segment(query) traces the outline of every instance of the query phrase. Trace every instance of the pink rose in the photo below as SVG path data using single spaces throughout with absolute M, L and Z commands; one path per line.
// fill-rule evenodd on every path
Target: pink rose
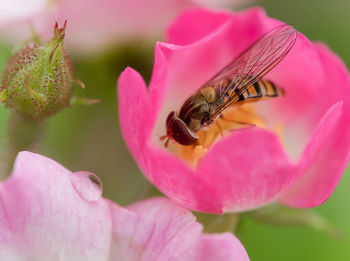
M 126 208 L 121 207 L 101 197 L 101 184 L 99 180 L 94 174 L 87 172 L 80 172 L 72 173 L 56 162 L 43 156 L 28 152 L 21 152 L 17 158 L 12 175 L 4 182 L 0 184 L 0 260 L 95 260 L 126 260 L 130 261 L 137 260 L 216 260 L 238 260 L 245 261 L 249 259 L 242 245 L 231 233 L 217 234 L 203 234 L 201 225 L 196 222 L 191 212 L 178 206 L 165 198 L 155 198 L 136 203 Z
M 247 128 L 233 131 L 211 147 L 198 161 L 189 163 L 182 151 L 183 147 L 170 144 L 170 149 L 166 149 L 160 137 L 166 133 L 165 124 L 166 118 L 171 111 L 179 110 L 184 101 L 202 85 L 263 34 L 283 23 L 268 17 L 262 9 L 254 8 L 240 13 L 194 10 L 182 13 L 168 29 L 167 43 L 157 42 L 155 49 L 155 58 L 153 74 L 148 89 L 140 74 L 128 67 L 121 75 L 118 81 L 119 113 L 122 131 L 128 147 L 147 178 L 165 194 L 186 207 L 199 211 L 217 213 L 254 209 L 275 201 L 293 207 L 312 207 L 322 204 L 331 195 L 339 181 L 349 160 L 350 138 L 350 85 L 348 72 L 341 60 L 322 43 L 312 43 L 299 32 L 294 47 L 281 63 L 276 66 L 265 78 L 270 80 L 285 90 L 285 97 L 253 104 L 266 122 L 266 127 Z

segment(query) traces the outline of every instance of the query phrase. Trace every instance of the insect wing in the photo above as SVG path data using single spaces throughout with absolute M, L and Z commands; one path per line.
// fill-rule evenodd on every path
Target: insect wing
M 219 90 L 220 97 L 216 105 L 216 109 L 213 113 L 212 117 L 218 116 L 225 108 L 238 101 L 240 95 L 245 91 L 253 84 L 258 81 L 283 59 L 291 49 L 295 42 L 297 34 L 296 30 L 291 25 L 281 25 L 271 30 L 261 37 L 222 70 L 209 81 L 204 86 L 216 86 Z

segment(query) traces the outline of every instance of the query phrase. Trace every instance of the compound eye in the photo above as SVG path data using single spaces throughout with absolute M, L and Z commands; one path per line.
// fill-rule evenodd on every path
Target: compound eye
M 170 113 L 169 114 L 166 121 L 166 125 L 168 126 L 173 119 L 175 115 L 175 112 L 173 111 Z
M 175 118 L 175 113 L 173 110 L 168 116 L 166 122 L 166 126 L 167 136 L 173 136 L 171 135 L 172 131 L 172 124 Z
M 172 136 L 174 139 L 174 140 L 183 145 L 190 145 L 195 144 L 198 139 L 198 137 L 194 132 L 189 129 L 185 123 L 185 122 L 178 118 L 175 118 L 172 123 Z

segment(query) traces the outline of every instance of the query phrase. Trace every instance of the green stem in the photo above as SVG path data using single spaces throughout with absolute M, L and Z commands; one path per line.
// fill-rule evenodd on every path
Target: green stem
M 212 233 L 229 232 L 235 233 L 240 220 L 240 215 L 237 213 L 229 213 L 221 215 L 208 214 L 195 212 L 195 216 L 196 216 L 198 221 L 203 224 L 204 228 L 204 232 L 208 233 Z
M 12 112 L 9 118 L 7 132 L 8 130 L 8 147 L 6 151 L 5 162 L 3 165 L 3 169 L 1 174 L 0 179 L 5 179 L 10 173 L 13 167 L 13 164 L 18 152 L 25 150 L 33 150 L 43 132 L 45 126 L 44 122 L 40 122 L 25 118 L 14 112 Z
M 268 206 L 246 213 L 248 217 L 258 222 L 266 224 L 272 226 L 302 226 L 312 228 L 319 231 L 323 232 L 334 238 L 338 238 L 341 237 L 341 233 L 338 228 L 334 225 L 328 220 L 313 209 L 301 209 L 291 208 L 283 206 L 276 204 L 272 204 Z

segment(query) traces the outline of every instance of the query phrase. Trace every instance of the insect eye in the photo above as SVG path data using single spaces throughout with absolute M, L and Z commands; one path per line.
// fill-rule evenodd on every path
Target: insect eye
M 198 137 L 194 132 L 192 132 L 182 120 L 178 118 L 176 118 L 172 123 L 172 137 L 179 143 L 183 145 L 191 145 L 195 143 L 197 141 Z
M 166 125 L 170 124 L 170 123 L 173 119 L 175 115 L 175 112 L 173 111 L 170 113 L 169 114 L 166 121 Z

